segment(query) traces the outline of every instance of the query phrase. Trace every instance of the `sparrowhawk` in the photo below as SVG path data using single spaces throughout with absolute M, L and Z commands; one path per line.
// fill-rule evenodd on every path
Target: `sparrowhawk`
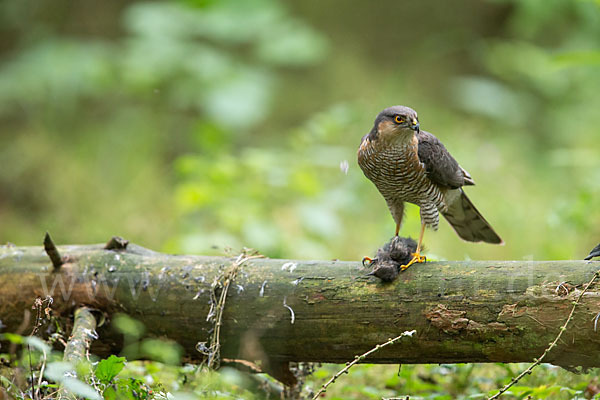
M 443 215 L 461 238 L 467 241 L 503 244 L 502 240 L 464 193 L 462 186 L 475 184 L 469 173 L 460 166 L 443 145 L 433 134 L 421 130 L 416 111 L 405 106 L 392 106 L 379 113 L 370 132 L 363 137 L 358 152 L 358 162 L 366 177 L 372 181 L 384 198 L 396 224 L 395 236 L 398 235 L 403 216 L 405 202 L 413 203 L 420 207 L 421 229 L 416 251 L 412 259 L 400 269 L 404 270 L 416 262 L 424 262 L 425 258 L 420 253 L 424 232 L 426 226 L 437 230 L 439 222 L 439 212 Z

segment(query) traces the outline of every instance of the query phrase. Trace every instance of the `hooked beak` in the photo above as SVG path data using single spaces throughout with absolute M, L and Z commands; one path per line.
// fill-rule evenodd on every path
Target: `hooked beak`
M 412 119 L 411 123 L 410 128 L 418 133 L 420 132 L 420 125 L 417 119 Z

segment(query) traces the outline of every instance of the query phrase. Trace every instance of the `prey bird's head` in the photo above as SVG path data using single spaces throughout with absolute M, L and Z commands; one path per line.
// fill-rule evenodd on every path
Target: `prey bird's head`
M 401 135 L 404 136 L 412 135 L 416 132 L 419 132 L 419 123 L 416 111 L 406 106 L 392 106 L 381 111 L 376 118 L 374 124 L 371 134 L 376 137 L 381 136 L 385 138 L 390 138 Z

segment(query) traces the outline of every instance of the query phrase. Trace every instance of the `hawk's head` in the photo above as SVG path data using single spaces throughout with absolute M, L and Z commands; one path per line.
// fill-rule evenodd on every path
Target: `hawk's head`
M 415 132 L 419 132 L 419 123 L 416 111 L 406 106 L 392 106 L 381 111 L 376 118 L 374 124 L 371 135 L 376 137 L 380 136 L 390 138 L 402 134 L 407 135 Z

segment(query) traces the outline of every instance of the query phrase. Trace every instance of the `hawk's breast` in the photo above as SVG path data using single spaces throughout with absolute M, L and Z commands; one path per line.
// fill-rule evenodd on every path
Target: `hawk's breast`
M 443 206 L 443 196 L 438 187 L 429 180 L 424 167 L 418 157 L 418 139 L 414 136 L 408 141 L 393 143 L 386 143 L 380 140 L 375 140 L 365 137 L 358 150 L 358 162 L 365 175 L 374 183 L 387 202 L 405 201 L 421 206 L 433 203 L 436 207 Z

